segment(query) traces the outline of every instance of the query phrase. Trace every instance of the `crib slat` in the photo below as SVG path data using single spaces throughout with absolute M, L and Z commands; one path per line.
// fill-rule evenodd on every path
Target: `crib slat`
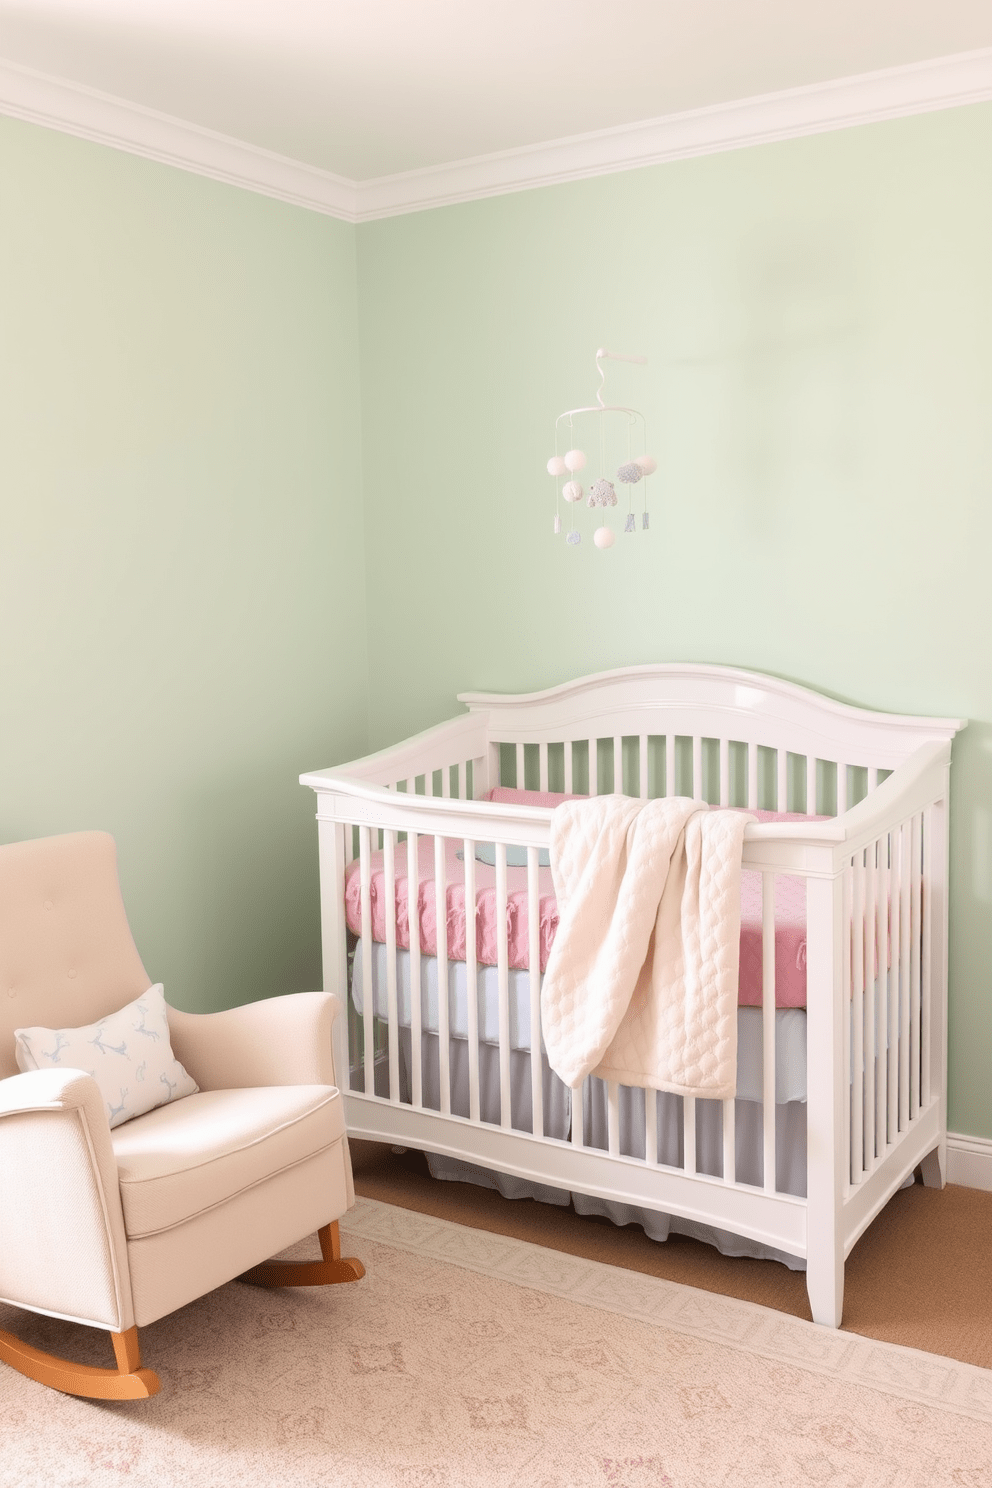
M 875 1001 L 878 1031 L 876 1091 L 876 1135 L 879 1160 L 885 1156 L 891 1137 L 888 1126 L 889 1097 L 888 1084 L 891 1038 L 889 1022 L 888 969 L 888 906 L 889 898 L 888 869 L 888 837 L 883 837 L 877 844 L 876 889 L 876 917 L 874 938 L 876 949 L 876 982 Z
M 584 1118 L 583 1095 L 584 1085 L 580 1084 L 571 1088 L 571 1144 L 580 1148 L 584 1146 Z
M 532 1129 L 534 1137 L 544 1136 L 543 1109 L 543 1085 L 541 1052 L 540 965 L 539 858 L 538 848 L 529 847 L 527 853 L 528 915 L 529 952 L 528 959 L 530 998 L 530 1059 L 533 1124 Z
M 396 831 L 387 829 L 384 833 L 383 856 L 384 872 L 388 1041 L 389 1099 L 394 1103 L 399 1101 L 399 1033 L 397 981 L 395 865 Z
M 671 798 L 677 794 L 675 751 L 675 739 L 673 734 L 665 734 L 665 788 L 664 795 Z
M 775 891 L 774 874 L 762 872 L 762 1070 L 763 1186 L 766 1192 L 774 1192 L 776 1183 L 776 1102 L 775 1025 L 776 992 L 775 983 Z
M 564 793 L 571 794 L 573 790 L 573 743 L 570 739 L 566 739 L 564 743 Z
M 777 758 L 776 807 L 778 812 L 788 812 L 788 752 L 780 747 L 776 752 Z
M 852 1025 L 852 1181 L 856 1186 L 863 1180 L 865 1164 L 864 1131 L 864 1083 L 865 1071 L 864 1048 L 864 905 L 865 898 L 863 854 L 859 852 L 853 860 L 853 902 L 852 925 L 853 974 L 851 1011 Z
M 758 747 L 753 741 L 747 744 L 748 789 L 747 798 L 748 809 L 754 810 L 758 809 L 759 796 L 758 791 Z
M 865 973 L 866 1026 L 865 1031 L 865 1102 L 864 1125 L 865 1161 L 866 1172 L 870 1173 L 875 1165 L 876 1153 L 876 1036 L 877 1022 L 875 948 L 876 914 L 876 878 L 875 843 L 866 848 L 865 913 L 862 943 Z
M 649 799 L 648 758 L 648 735 L 642 733 L 638 740 L 638 793 L 640 799 L 645 800 Z
M 911 1121 L 920 1114 L 920 1026 L 921 1002 L 921 833 L 922 821 L 920 815 L 912 817 L 911 840 L 911 936 L 910 958 L 911 978 L 910 1040 L 910 1111 Z
M 374 1047 L 373 1032 L 374 1010 L 374 993 L 372 975 L 372 945 L 371 882 L 371 828 L 361 827 L 359 831 L 360 880 L 362 942 L 363 1040 L 364 1090 L 367 1095 L 374 1095 Z
M 497 742 L 490 742 L 487 751 L 487 764 L 483 778 L 484 782 L 477 783 L 477 790 L 481 788 L 483 796 L 490 787 L 507 784 L 503 779 L 502 752 L 501 745 Z
M 922 1030 L 921 1055 L 921 1104 L 924 1109 L 929 1106 L 931 1098 L 931 1027 L 932 1005 L 931 961 L 932 953 L 933 859 L 933 807 L 927 807 L 921 822 L 923 837 L 923 878 L 921 882 L 922 910 L 921 945 L 922 962 L 921 973 L 921 1008 Z
M 735 1118 L 736 1105 L 733 1097 L 722 1101 L 723 1172 L 724 1183 L 732 1184 L 736 1182 L 735 1165 L 735 1151 L 736 1147 Z
M 423 1103 L 422 1072 L 422 1031 L 421 948 L 419 902 L 419 839 L 416 833 L 410 832 L 407 839 L 409 949 L 410 963 L 411 1031 L 411 1099 L 414 1107 L 421 1107 Z
M 811 816 L 816 815 L 816 786 L 817 762 L 814 756 L 806 756 L 806 813 Z
M 696 1149 L 696 1101 L 694 1097 L 683 1096 L 683 1123 L 684 1129 L 683 1162 L 684 1172 L 688 1175 L 693 1175 L 697 1172 Z
M 448 986 L 447 891 L 445 847 L 445 838 L 434 835 L 435 863 L 435 897 L 438 989 L 438 1033 L 440 1108 L 442 1114 L 450 1114 L 450 1028 Z
M 548 743 L 543 741 L 539 743 L 539 776 L 538 789 L 543 792 L 548 790 Z
M 522 742 L 518 742 L 515 746 L 516 778 L 516 789 L 522 789 L 526 788 L 524 746 Z
M 619 1103 L 619 1084 L 610 1080 L 607 1084 L 608 1127 L 608 1151 L 610 1156 L 619 1157 L 619 1140 L 620 1126 Z
M 836 787 L 837 803 L 836 812 L 837 816 L 843 815 L 848 808 L 848 767 L 846 763 L 838 762 L 836 766 Z
M 506 848 L 504 844 L 496 844 L 496 909 L 499 1039 L 500 1106 L 500 1124 L 505 1129 L 511 1128 L 510 1081 L 510 1046 L 508 980 L 507 899 Z
M 899 829 L 899 913 L 900 935 L 899 972 L 900 998 L 900 1130 L 907 1130 L 910 1120 L 910 1029 L 911 995 L 910 953 L 911 935 L 910 888 L 911 855 L 908 823 L 903 823 Z
M 730 806 L 729 762 L 729 740 L 720 738 L 719 745 L 719 805 L 723 807 Z
M 873 767 L 868 771 L 869 785 L 869 790 L 874 790 L 880 783 L 880 771 L 879 767 Z
M 645 1160 L 648 1165 L 656 1165 L 658 1160 L 658 1099 L 657 1092 L 652 1089 L 645 1089 Z
M 622 737 L 614 735 L 613 744 L 613 793 L 622 795 L 624 790 L 623 779 L 623 758 Z
M 704 789 L 702 763 L 702 740 L 700 736 L 693 736 L 692 743 L 692 781 L 691 794 L 694 799 L 704 800 Z
M 475 842 L 467 839 L 463 843 L 465 878 L 466 959 L 466 981 L 469 1070 L 469 1115 L 472 1122 L 480 1121 L 480 1106 L 477 939 Z
M 598 770 L 598 739 L 590 738 L 588 742 L 589 796 L 599 795 Z
M 450 799 L 451 790 L 450 785 L 450 767 L 444 765 L 441 770 L 441 797 L 444 799 Z
M 843 1050 L 842 1068 L 845 1082 L 841 1097 L 843 1120 L 843 1151 L 847 1156 L 848 1167 L 844 1187 L 847 1194 L 854 1180 L 851 1091 L 853 1087 L 852 1044 L 852 974 L 851 957 L 845 953 L 841 956 Z M 850 859 L 844 866 L 842 878 L 842 920 L 845 946 L 853 942 L 853 868 Z

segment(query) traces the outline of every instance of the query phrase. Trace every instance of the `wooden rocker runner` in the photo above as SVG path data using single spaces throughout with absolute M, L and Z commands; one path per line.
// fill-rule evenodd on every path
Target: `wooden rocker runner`
M 66 1393 L 97 1399 L 118 1400 L 147 1398 L 159 1392 L 161 1382 L 154 1372 L 142 1366 L 136 1326 L 123 1333 L 110 1333 L 118 1368 L 103 1368 L 70 1362 L 28 1344 L 8 1332 L 0 1330 L 0 1359 L 35 1381 Z
M 91 1398 L 113 1400 L 149 1398 L 161 1389 L 160 1381 L 155 1372 L 142 1366 L 137 1326 L 122 1333 L 110 1332 L 117 1365 L 116 1369 L 75 1363 L 39 1349 L 0 1329 L 0 1359 L 35 1381 L 66 1393 Z M 361 1279 L 366 1272 L 358 1258 L 341 1258 L 338 1221 L 336 1221 L 318 1230 L 322 1259 L 318 1262 L 266 1262 L 243 1274 L 238 1280 L 262 1287 L 317 1286 L 345 1283 Z
M 322 1256 L 321 1262 L 267 1261 L 242 1274 L 238 1279 L 243 1282 L 262 1287 L 318 1286 L 345 1283 L 361 1279 L 365 1274 L 365 1268 L 357 1258 L 341 1258 L 338 1221 L 334 1222 L 317 1230 Z

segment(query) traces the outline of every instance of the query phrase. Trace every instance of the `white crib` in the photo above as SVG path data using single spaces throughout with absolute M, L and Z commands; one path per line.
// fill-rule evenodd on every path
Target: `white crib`
M 367 758 L 300 778 L 317 792 L 325 988 L 348 988 L 356 940 L 345 923 L 345 873 L 359 856 L 362 934 L 356 941 L 365 1010 L 336 1020 L 336 1068 L 350 1073 L 345 1120 L 355 1136 L 418 1148 L 525 1180 L 730 1231 L 805 1261 L 813 1319 L 834 1328 L 842 1321 L 844 1259 L 876 1214 L 918 1164 L 928 1185 L 943 1186 L 946 1137 L 947 852 L 950 744 L 962 721 L 881 714 L 854 708 L 771 677 L 721 667 L 672 664 L 628 667 L 523 696 L 462 694 L 468 713 Z M 721 1103 L 722 1170 L 699 1172 L 695 1101 L 667 1096 L 680 1107 L 678 1141 L 662 1129 L 663 1105 L 608 1086 L 602 1145 L 590 1145 L 588 1088 L 551 1113 L 547 1063 L 529 1054 L 542 1048 L 538 996 L 521 1012 L 506 945 L 507 847 L 526 848 L 529 989 L 540 987 L 538 853 L 549 844 L 551 810 L 479 799 L 499 784 L 569 792 L 692 795 L 715 804 L 827 815 L 830 820 L 751 823 L 745 834 L 744 867 L 761 873 L 762 999 L 758 1181 L 739 1182 L 734 1100 Z M 417 893 L 418 838 L 434 838 L 436 902 L 447 905 L 445 838 L 464 843 L 465 904 L 475 904 L 476 844 L 495 843 L 497 948 L 492 1025 L 480 1038 L 480 1000 L 437 995 L 429 1038 L 425 1000 L 407 991 L 401 1023 L 400 965 L 411 990 L 423 985 L 418 914 L 409 914 L 409 950 L 398 952 L 394 890 L 398 860 Z M 775 875 L 806 881 L 806 1198 L 776 1188 Z M 382 948 L 372 944 L 372 854 L 380 852 L 387 909 Z M 482 986 L 474 916 L 467 914 L 463 987 Z M 451 987 L 445 913 L 436 928 L 436 988 Z M 511 1087 L 523 1061 L 529 1085 L 528 1118 L 513 1122 Z M 373 955 L 384 956 L 383 1016 L 373 1016 Z M 469 1092 L 453 1101 L 453 1061 Z M 517 1032 L 511 1043 L 511 984 Z

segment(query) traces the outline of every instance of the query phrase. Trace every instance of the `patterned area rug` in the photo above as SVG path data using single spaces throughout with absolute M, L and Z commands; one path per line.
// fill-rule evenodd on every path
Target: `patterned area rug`
M 985 1488 L 992 1483 L 992 1371 L 826 1329 L 766 1309 L 362 1199 L 342 1224 L 347 1253 L 358 1254 L 369 1270 L 365 1281 L 341 1288 L 272 1292 L 233 1283 L 141 1332 L 144 1359 L 162 1377 L 162 1393 L 148 1402 L 101 1404 L 56 1395 L 0 1365 L 0 1482 L 7 1488 L 166 1488 L 189 1483 L 208 1488 L 464 1488 L 468 1485 L 519 1485 L 523 1488 L 797 1488 L 804 1484 L 843 1488 Z M 0 1322 L 40 1345 L 89 1362 L 108 1363 L 108 1340 L 93 1331 L 0 1308 Z M 307 1244 L 286 1254 L 309 1255 Z

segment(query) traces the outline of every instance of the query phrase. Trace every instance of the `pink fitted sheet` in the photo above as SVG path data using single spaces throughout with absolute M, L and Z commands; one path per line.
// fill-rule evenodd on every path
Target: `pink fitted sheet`
M 806 892 L 804 879 L 784 875 L 775 877 L 775 967 L 776 1007 L 803 1008 L 806 1004 Z M 739 1005 L 762 1005 L 762 897 L 760 872 L 742 873 Z M 466 903 L 463 862 L 457 855 L 464 847 L 460 839 L 445 839 L 447 954 L 450 961 L 466 960 Z M 508 963 L 511 968 L 529 968 L 529 923 L 526 867 L 507 867 L 507 927 Z M 437 901 L 434 874 L 434 838 L 418 838 L 418 883 L 417 910 L 422 954 L 437 955 Z M 495 868 L 475 861 L 477 962 L 497 965 Z M 539 869 L 540 967 L 544 972 L 559 920 L 550 867 Z M 409 891 L 406 844 L 398 845 L 395 855 L 395 911 L 397 948 L 410 948 Z M 386 941 L 386 892 L 382 851 L 371 855 L 372 940 Z M 346 869 L 346 924 L 357 935 L 362 934 L 360 863 L 356 860 Z M 753 812 L 762 821 L 796 821 L 809 819 L 800 813 Z M 513 796 L 534 805 L 556 805 L 563 797 L 536 800 L 537 793 L 512 792 Z

